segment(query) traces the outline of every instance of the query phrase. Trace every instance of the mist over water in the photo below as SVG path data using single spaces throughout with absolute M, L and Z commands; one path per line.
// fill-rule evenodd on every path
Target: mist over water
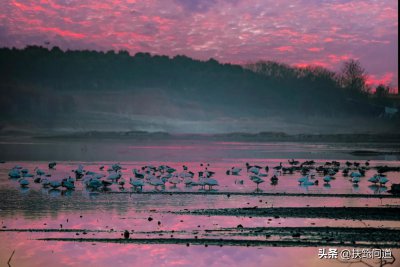
M 350 133 L 393 133 L 400 129 L 399 114 L 386 115 L 385 107 L 397 108 L 399 98 L 369 93 L 365 80 L 355 89 L 352 83 L 342 82 L 347 79 L 358 81 L 364 76 L 348 77 L 321 67 L 298 68 L 275 62 L 261 62 L 244 66 L 231 64 L 222 64 L 215 60 L 201 61 L 184 56 L 171 57 L 138 53 L 132 56 L 127 52 L 63 51 L 56 47 L 49 49 L 33 45 L 21 50 L 4 48 L 0 49 L 0 94 L 0 134 L 12 132 L 47 133 L 101 131 L 136 131 L 209 134 L 237 132 L 282 132 L 290 134 L 305 133 L 321 134 Z M 348 61 L 353 65 L 362 70 L 357 61 Z
M 7 161 L 77 161 L 90 162 L 113 161 L 128 162 L 132 160 L 143 162 L 147 161 L 200 162 L 212 162 L 225 159 L 233 162 L 238 159 L 242 164 L 245 159 L 255 159 L 267 162 L 272 159 L 282 159 L 286 164 L 288 159 L 295 158 L 299 159 L 332 160 L 338 159 L 359 160 L 373 160 L 388 161 L 399 160 L 399 144 L 390 142 L 386 143 L 373 143 L 361 142 L 357 143 L 317 142 L 279 142 L 233 141 L 185 139 L 145 139 L 139 140 L 113 137 L 104 139 L 94 138 L 79 138 L 75 139 L 67 138 L 49 139 L 28 138 L 13 138 L 7 137 L 0 145 L 0 159 Z M 354 151 L 372 152 L 364 155 L 353 154 Z

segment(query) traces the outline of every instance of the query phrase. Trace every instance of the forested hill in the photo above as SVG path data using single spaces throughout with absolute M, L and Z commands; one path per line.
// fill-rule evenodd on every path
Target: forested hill
M 66 129 L 74 131 L 89 130 L 138 130 L 184 132 L 202 132 L 257 131 L 270 130 L 306 132 L 319 127 L 321 132 L 333 128 L 338 132 L 349 132 L 352 121 L 378 121 L 387 128 L 378 130 L 390 130 L 398 125 L 398 117 L 381 119 L 383 107 L 389 103 L 385 98 L 372 97 L 364 91 L 365 81 L 352 77 L 347 77 L 319 67 L 296 68 L 274 62 L 266 62 L 243 66 L 227 64 L 221 64 L 215 60 L 201 61 L 184 56 L 171 57 L 138 53 L 131 57 L 127 51 L 114 52 L 80 51 L 63 51 L 56 47 L 50 49 L 34 46 L 30 46 L 22 50 L 5 48 L 0 49 L 0 88 L 2 96 L 0 99 L 1 129 Z M 343 125 L 344 129 L 337 129 L 337 125 Z M 316 125 L 310 118 L 315 119 Z

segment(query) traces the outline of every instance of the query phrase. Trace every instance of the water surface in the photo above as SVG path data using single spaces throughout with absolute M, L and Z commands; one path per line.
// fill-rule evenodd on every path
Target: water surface
M 400 207 L 400 198 L 378 197 L 390 195 L 387 191 L 391 183 L 400 183 L 399 172 L 386 173 L 390 181 L 386 187 L 372 187 L 366 180 L 377 171 L 372 167 L 380 165 L 400 166 L 398 159 L 390 153 L 390 146 L 386 145 L 347 144 L 257 143 L 189 141 L 129 142 L 97 142 L 29 140 L 1 143 L 1 158 L 7 161 L 0 165 L 0 209 L 1 227 L 0 264 L 5 265 L 14 249 L 11 266 L 153 266 L 268 266 L 275 263 L 281 266 L 346 266 L 347 262 L 343 263 L 334 259 L 318 259 L 318 250 L 322 246 L 300 247 L 247 246 L 172 244 L 128 244 L 91 242 L 40 241 L 39 238 L 88 238 L 121 239 L 123 231 L 129 230 L 132 238 L 188 238 L 211 239 L 226 238 L 256 240 L 265 240 L 264 236 L 248 236 L 215 234 L 214 230 L 229 228 L 236 229 L 240 225 L 246 228 L 269 227 L 343 227 L 400 229 L 400 221 L 358 220 L 314 218 L 189 215 L 172 213 L 181 210 L 259 207 L 265 208 L 285 207 Z M 220 182 L 215 191 L 198 194 L 199 186 L 187 187 L 181 183 L 175 187 L 170 184 L 166 185 L 164 192 L 187 192 L 183 194 L 170 194 L 154 192 L 154 187 L 146 184 L 143 190 L 145 194 L 136 193 L 128 185 L 121 189 L 117 184 L 111 185 L 111 193 L 89 191 L 78 180 L 75 191 L 43 189 L 41 185 L 31 182 L 29 188 L 21 188 L 16 180 L 8 179 L 8 171 L 17 164 L 32 171 L 36 166 L 51 174 L 50 180 L 57 180 L 70 175 L 80 162 L 86 170 L 107 173 L 98 169 L 103 165 L 107 167 L 118 161 L 123 167 L 123 177 L 128 181 L 133 169 L 149 164 L 157 166 L 165 163 L 181 171 L 183 164 L 196 173 L 204 168 L 200 164 L 210 164 L 209 169 L 216 172 L 215 178 Z M 346 160 L 363 162 L 370 160 L 370 167 L 357 188 L 340 171 L 329 185 L 324 185 L 321 175 L 317 175 L 320 185 L 305 187 L 298 184 L 297 179 L 301 177 L 299 173 L 280 175 L 278 185 L 271 185 L 269 179 L 271 172 L 260 187 L 263 193 L 285 193 L 289 195 L 270 195 L 254 194 L 256 187 L 243 169 L 241 176 L 226 175 L 226 171 L 234 166 L 244 168 L 246 162 L 263 166 L 276 166 L 281 162 L 288 166 L 287 160 L 293 158 L 303 161 L 313 159 L 319 164 L 332 160 L 338 160 L 343 164 Z M 387 155 L 356 157 L 348 152 L 357 149 L 372 149 L 389 151 Z M 47 163 L 52 160 L 59 162 L 55 170 L 48 170 Z M 282 241 L 292 239 L 286 236 L 272 235 L 271 240 Z M 298 193 L 327 195 L 323 197 L 291 195 Z M 391 253 L 400 259 L 400 249 L 394 247 Z M 340 194 L 360 194 L 366 197 L 344 197 Z M 368 260 L 372 266 L 379 266 L 379 262 Z M 25 229 L 36 230 L 32 232 L 21 231 Z M 345 245 L 341 249 L 354 247 Z

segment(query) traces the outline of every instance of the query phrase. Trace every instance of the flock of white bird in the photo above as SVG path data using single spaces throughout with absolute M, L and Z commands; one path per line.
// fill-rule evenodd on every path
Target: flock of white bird
M 107 190 L 112 184 L 117 184 L 121 187 L 125 186 L 126 182 L 122 172 L 123 169 L 119 162 L 110 166 L 107 170 L 107 174 L 104 173 L 104 166 L 99 167 L 99 172 L 85 170 L 83 165 L 79 164 L 77 168 L 73 171 L 75 177 L 68 176 L 59 181 L 49 180 L 50 174 L 38 168 L 34 168 L 34 173 L 30 173 L 28 169 L 18 165 L 13 167 L 8 174 L 10 179 L 17 179 L 21 187 L 28 187 L 30 183 L 30 178 L 35 183 L 40 183 L 43 187 L 55 189 L 62 188 L 69 190 L 75 189 L 75 181 L 81 181 L 88 189 L 95 190 Z M 168 182 L 173 186 L 183 182 L 186 186 L 199 186 L 204 190 L 213 190 L 213 187 L 219 185 L 218 181 L 213 178 L 215 172 L 208 170 L 209 163 L 202 171 L 198 172 L 198 180 L 194 178 L 194 173 L 188 170 L 187 166 L 183 166 L 183 171 L 179 172 L 175 169 L 166 165 L 156 166 L 148 165 L 144 166 L 139 170 L 135 168 L 132 171 L 133 177 L 129 177 L 129 183 L 135 191 L 141 191 L 146 184 L 153 186 L 155 190 L 163 190 Z M 49 162 L 49 169 L 55 169 L 57 162 Z
M 74 177 L 69 176 L 59 180 L 49 179 L 50 173 L 36 167 L 32 173 L 26 168 L 17 165 L 10 170 L 8 175 L 12 179 L 17 179 L 21 187 L 28 187 L 32 180 L 46 188 L 50 188 L 54 189 L 63 188 L 67 190 L 71 190 L 75 189 L 75 181 L 81 181 L 85 187 L 92 191 L 99 190 L 106 191 L 111 185 L 116 184 L 122 188 L 127 184 L 122 172 L 123 168 L 120 163 L 115 163 L 105 170 L 105 166 L 100 166 L 99 172 L 85 170 L 83 165 L 79 164 L 75 170 L 72 170 Z M 181 171 L 169 166 L 165 165 L 156 166 L 150 165 L 132 169 L 132 177 L 129 178 L 129 183 L 132 187 L 134 191 L 142 191 L 146 184 L 153 186 L 156 191 L 164 190 L 167 183 L 171 184 L 173 188 L 182 182 L 186 186 L 198 186 L 203 190 L 213 190 L 214 187 L 219 185 L 218 180 L 214 178 L 215 172 L 209 170 L 210 164 L 200 164 L 201 169 L 196 178 L 194 172 L 190 171 L 187 166 L 183 165 Z M 369 164 L 368 160 L 364 165 L 357 162 L 352 163 L 347 161 L 344 168 L 340 168 L 340 163 L 336 161 L 327 162 L 315 168 L 316 163 L 313 161 L 300 162 L 293 159 L 288 161 L 289 166 L 285 167 L 281 162 L 278 166 L 272 167 L 273 173 L 270 178 L 271 185 L 276 185 L 279 180 L 279 176 L 288 173 L 300 172 L 303 176 L 298 179 L 299 184 L 306 187 L 311 186 L 318 185 L 319 181 L 316 177 L 318 172 L 322 178 L 324 185 L 330 186 L 329 184 L 335 179 L 335 175 L 341 171 L 343 177 L 348 177 L 350 182 L 356 187 L 365 175 L 365 171 L 369 169 Z M 245 168 L 247 172 L 249 180 L 256 184 L 256 191 L 259 191 L 259 185 L 264 182 L 269 173 L 269 166 L 263 167 L 246 163 Z M 384 174 L 379 172 L 367 180 L 375 186 L 383 187 L 389 180 Z M 241 167 L 233 167 L 226 171 L 226 175 L 240 176 L 242 171 Z M 47 165 L 49 169 L 56 169 L 57 162 L 51 162 Z M 243 180 L 238 179 L 234 183 L 244 184 Z

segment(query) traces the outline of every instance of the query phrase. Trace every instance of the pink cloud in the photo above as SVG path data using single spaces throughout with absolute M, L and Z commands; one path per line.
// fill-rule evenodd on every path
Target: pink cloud
M 319 52 L 324 50 L 324 48 L 318 47 L 313 47 L 306 49 L 311 52 Z
M 62 30 L 58 28 L 50 27 L 38 27 L 38 29 L 42 31 L 51 32 L 59 35 L 65 37 L 75 38 L 78 39 L 85 38 L 86 35 L 81 33 L 71 32 L 73 31 Z
M 26 5 L 16 1 L 13 1 L 13 5 L 15 6 L 23 11 L 35 11 L 35 12 L 39 11 L 43 11 L 46 10 L 42 7 L 37 5 Z
M 355 58 L 349 55 L 341 55 L 329 54 L 328 57 L 329 61 L 334 62 L 332 63 L 337 63 L 342 62 L 348 60 L 352 58 Z
M 301 68 L 307 68 L 305 67 L 315 66 L 327 68 L 331 68 L 332 66 L 329 64 L 323 61 L 318 60 L 314 60 L 306 63 L 305 62 L 297 63 L 293 64 L 293 66 Z
M 335 40 L 332 38 L 328 37 L 324 39 L 324 42 L 330 43 L 328 42 L 332 42 Z
M 41 43 L 45 39 L 64 49 L 72 48 L 109 50 L 117 47 L 127 49 L 133 54 L 139 51 L 170 55 L 183 54 L 194 58 L 206 60 L 211 57 L 223 62 L 242 63 L 260 60 L 275 60 L 290 64 L 310 64 L 328 67 L 335 70 L 340 69 L 341 62 L 350 58 L 357 58 L 368 67 L 367 72 L 378 76 L 388 72 L 397 73 L 398 35 L 398 5 L 396 1 L 384 0 L 378 2 L 355 0 L 351 2 L 315 1 L 306 1 L 301 4 L 288 0 L 273 2 L 255 0 L 250 3 L 244 0 L 226 1 L 212 1 L 205 3 L 189 3 L 181 1 L 161 1 L 105 0 L 100 2 L 93 0 L 82 1 L 30 0 L 5 0 L 0 11 L 1 29 L 0 46 L 12 46 L 21 47 L 34 43 Z M 305 53 L 294 53 L 301 50 Z M 394 84 L 398 82 L 393 78 Z
M 291 46 L 281 46 L 274 49 L 278 51 L 281 52 L 293 52 L 294 48 Z
M 389 72 L 382 75 L 369 75 L 367 80 L 366 83 L 371 86 L 378 86 L 376 85 L 382 84 L 386 85 L 392 83 L 394 77 L 394 73 Z
M 299 63 L 295 64 L 292 64 L 296 67 L 301 68 L 305 68 L 309 66 L 309 64 L 307 63 Z

